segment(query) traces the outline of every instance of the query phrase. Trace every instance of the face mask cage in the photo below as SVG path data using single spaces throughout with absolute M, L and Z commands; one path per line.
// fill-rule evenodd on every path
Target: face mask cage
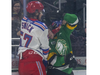
M 44 9 L 39 13 L 42 13 L 43 14 L 41 18 L 41 21 L 44 22 L 45 20 L 45 9 Z

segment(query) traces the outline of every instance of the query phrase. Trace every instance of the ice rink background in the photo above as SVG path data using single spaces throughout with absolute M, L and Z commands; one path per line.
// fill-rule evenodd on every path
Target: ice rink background
M 86 70 L 73 70 L 74 74 L 75 75 L 86 75 Z M 12 72 L 12 75 L 19 75 L 18 72 Z

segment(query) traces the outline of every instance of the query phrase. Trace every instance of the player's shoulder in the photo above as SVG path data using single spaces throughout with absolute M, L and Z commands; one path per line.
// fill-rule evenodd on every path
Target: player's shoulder
M 26 21 L 28 19 L 25 15 L 22 19 L 24 21 Z
M 46 29 L 48 29 L 47 25 L 44 23 L 40 21 L 34 21 L 33 24 L 38 27 L 44 31 Z
M 22 18 L 22 21 L 26 21 L 30 23 L 39 28 L 43 31 L 46 29 L 48 29 L 48 28 L 46 24 L 42 22 L 37 20 L 38 21 L 32 21 L 25 16 Z

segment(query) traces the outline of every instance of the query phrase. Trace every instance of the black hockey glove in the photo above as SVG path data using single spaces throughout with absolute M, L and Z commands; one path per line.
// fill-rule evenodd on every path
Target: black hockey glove
M 70 54 L 67 55 L 65 59 L 65 64 L 69 64 L 69 68 L 76 68 L 77 64 L 77 62 L 74 55 L 70 53 Z

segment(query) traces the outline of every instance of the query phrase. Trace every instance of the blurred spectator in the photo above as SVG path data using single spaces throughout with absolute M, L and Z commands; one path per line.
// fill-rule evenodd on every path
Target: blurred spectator
M 20 0 L 21 6 L 23 6 L 23 0 Z
M 20 1 L 13 1 L 12 4 L 12 20 L 15 20 L 20 21 L 22 16 L 21 5 Z
M 20 31 L 21 19 L 22 15 L 21 11 L 22 13 L 21 8 L 21 4 L 19 0 L 13 0 L 12 3 L 12 38 L 19 38 L 18 32 Z M 12 44 L 14 45 L 15 44 L 19 44 L 19 41 L 12 40 Z
M 21 29 L 19 27 L 20 25 L 21 24 L 15 21 L 12 21 L 12 38 L 18 38 L 19 36 L 18 37 L 17 32 Z
M 12 38 L 18 38 L 19 36 L 18 37 L 17 33 L 20 29 L 19 26 L 20 28 L 21 17 L 22 17 L 21 4 L 19 0 L 16 0 L 12 1 Z

